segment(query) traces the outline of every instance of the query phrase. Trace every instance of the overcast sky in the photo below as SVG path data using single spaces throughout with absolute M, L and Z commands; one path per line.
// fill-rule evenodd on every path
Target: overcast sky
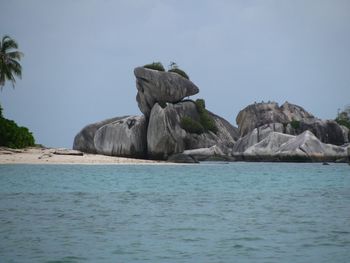
M 116 116 L 141 114 L 137 106 L 134 68 L 153 61 L 160 61 L 167 67 L 172 60 L 187 72 L 193 82 L 200 88 L 200 93 L 193 98 L 204 98 L 209 109 L 234 124 L 236 116 L 242 108 L 255 101 L 276 101 L 281 104 L 286 101 L 300 105 L 318 117 L 325 119 L 334 118 L 338 109 L 350 102 L 350 1 L 332 0 L 266 0 L 262 1 L 244 0 L 239 1 L 141 0 L 112 1 L 108 0 L 58 0 L 54 1 L 38 0 L 0 0 L 0 35 L 8 34 L 18 41 L 20 49 L 25 55 L 22 60 L 23 76 L 14 89 L 8 83 L 0 94 L 5 117 L 30 128 L 36 138 L 37 143 L 55 147 L 71 147 L 76 133 L 87 124 Z

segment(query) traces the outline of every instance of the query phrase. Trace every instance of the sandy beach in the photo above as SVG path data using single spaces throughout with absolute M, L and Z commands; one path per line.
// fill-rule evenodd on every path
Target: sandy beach
M 166 162 L 150 160 L 116 157 L 95 154 L 91 154 L 81 153 L 80 152 L 67 149 L 59 148 L 32 148 L 20 149 L 0 148 L 0 164 L 166 164 Z

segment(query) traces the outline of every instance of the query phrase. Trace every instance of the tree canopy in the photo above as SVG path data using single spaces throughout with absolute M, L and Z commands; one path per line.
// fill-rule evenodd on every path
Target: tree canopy
M 24 54 L 18 50 L 18 45 L 16 41 L 9 36 L 5 35 L 0 42 L 0 84 L 1 90 L 7 81 L 11 81 L 13 88 L 16 82 L 15 76 L 21 78 L 22 74 L 22 68 L 19 62 Z

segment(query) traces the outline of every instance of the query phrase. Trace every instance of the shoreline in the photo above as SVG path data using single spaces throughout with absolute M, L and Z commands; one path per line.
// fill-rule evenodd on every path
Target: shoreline
M 80 153 L 76 151 L 60 148 L 37 148 L 13 149 L 2 147 L 0 149 L 0 164 L 49 164 L 58 165 L 63 164 L 82 165 L 130 165 L 134 164 L 151 165 L 160 165 L 172 164 L 164 161 L 149 160 L 143 159 L 137 159 L 122 157 L 118 157 L 95 154 Z

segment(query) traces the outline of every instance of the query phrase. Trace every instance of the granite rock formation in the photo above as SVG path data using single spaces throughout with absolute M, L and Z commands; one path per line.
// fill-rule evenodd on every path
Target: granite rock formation
M 179 102 L 186 97 L 197 94 L 199 92 L 199 88 L 189 80 L 175 73 L 158 71 L 141 67 L 137 67 L 134 71 L 134 74 L 136 78 L 136 84 L 138 92 L 136 98 L 139 108 L 143 114 L 147 117 L 149 116 L 154 104 L 158 102 L 159 104 L 163 105 L 168 102 L 173 103 Z
M 143 158 L 146 156 L 146 134 L 147 124 L 144 116 L 126 116 L 122 117 L 117 117 L 100 122 L 88 125 L 81 130 L 75 137 L 73 145 L 73 149 L 88 153 L 101 154 L 115 156 Z

